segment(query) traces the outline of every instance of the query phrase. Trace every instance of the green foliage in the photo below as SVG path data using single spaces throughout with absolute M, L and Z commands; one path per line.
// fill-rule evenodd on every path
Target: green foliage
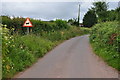
M 81 28 L 73 26 L 69 26 L 66 21 L 60 20 L 52 21 L 48 22 L 37 20 L 31 19 L 33 26 L 34 27 L 30 28 L 30 32 L 32 29 L 32 33 L 28 34 L 30 35 L 25 35 L 27 30 L 27 28 L 22 26 L 25 20 L 25 18 L 14 17 L 13 19 L 7 16 L 2 16 L 3 22 L 2 20 L 3 26 L 1 23 L 0 26 L 2 26 L 0 29 L 2 36 L 0 39 L 4 42 L 0 42 L 0 45 L 2 45 L 2 77 L 5 78 L 9 78 L 13 76 L 15 74 L 21 71 L 22 71 L 33 64 L 37 59 L 43 56 L 50 50 L 59 43 L 70 38 L 81 35 L 86 34 L 90 31 L 89 30 L 85 28 Z M 2 31 L 3 29 L 3 33 Z M 8 26 L 5 26 L 6 25 Z
M 33 26 L 32 30 L 34 34 L 37 34 L 43 32 L 43 31 L 48 32 L 57 30 L 56 24 L 53 22 L 46 22 L 38 20 L 31 20 L 32 24 L 33 22 Z
M 69 27 L 66 21 L 58 20 L 54 21 L 56 22 L 46 22 L 38 20 L 31 20 L 33 23 L 34 27 L 31 29 L 33 29 L 33 33 L 37 34 L 43 32 L 51 32 L 52 30 L 52 32 L 65 29 L 69 29 L 70 25 Z
M 104 23 L 96 24 L 92 29 L 90 37 L 90 40 L 94 50 L 96 53 L 98 55 L 104 59 L 109 65 L 119 70 L 120 70 L 120 65 L 118 63 L 119 59 L 120 59 L 118 51 L 119 53 L 120 49 L 119 50 L 120 43 L 120 37 L 119 32 L 120 34 L 120 28 L 118 22 L 108 22 Z
M 47 33 L 52 32 L 65 29 L 69 29 L 70 27 L 67 23 L 66 21 L 61 20 L 57 20 L 54 22 L 46 22 L 38 20 L 31 20 L 31 21 L 33 24 L 34 25 L 32 29 L 33 29 L 33 33 L 37 34 L 41 34 L 43 32 L 49 32 Z
M 115 20 L 120 21 L 120 14 L 119 16 L 120 12 L 120 5 L 119 7 L 115 9 L 117 19 Z M 120 2 L 119 1 L 119 3 L 120 3 Z
M 53 42 L 66 40 L 73 37 L 78 36 L 85 34 L 88 34 L 90 30 L 89 30 L 86 28 L 79 28 L 78 26 L 78 28 L 74 26 L 71 26 L 69 29 L 65 30 L 63 30 L 51 32 L 45 33 L 47 32 L 42 32 L 42 37 L 49 40 Z
M 45 53 L 51 49 L 52 49 L 53 45 L 54 44 L 50 41 L 43 39 L 40 38 L 42 37 L 38 37 L 34 35 L 27 35 L 23 36 L 15 35 L 10 35 L 9 30 L 7 28 L 3 28 L 2 39 L 3 43 L 2 41 L 2 66 L 3 64 L 2 69 L 2 76 L 3 78 L 7 78 L 11 77 L 17 72 L 19 72 L 23 70 L 28 67 L 36 61 L 38 57 L 42 57 Z
M 11 26 L 16 30 L 14 30 L 18 35 L 18 33 L 22 34 L 26 34 L 25 33 L 26 28 L 22 27 L 24 23 L 25 19 L 25 18 L 20 17 L 22 18 L 16 17 L 15 19 L 15 16 L 12 20 L 11 18 L 12 24 Z
M 89 34 L 91 32 L 91 28 L 89 28 L 81 27 L 80 29 L 82 34 Z
M 93 6 L 92 8 L 95 12 L 98 18 L 99 23 L 100 22 L 102 22 L 106 21 L 107 16 L 106 18 L 107 13 L 105 12 L 107 12 L 108 4 L 107 3 L 102 1 L 97 1 L 99 2 L 94 2 L 93 4 L 94 8 Z
M 97 23 L 97 18 L 94 11 L 90 10 L 85 14 L 85 15 L 83 19 L 83 23 L 84 27 L 91 27 L 95 24 Z
M 78 22 L 76 17 L 76 20 L 74 17 L 73 19 L 69 19 L 68 22 L 69 24 L 74 26 L 78 26 Z
M 69 29 L 70 26 L 66 23 L 68 22 L 59 19 L 55 21 L 51 21 L 47 22 L 33 19 L 30 19 L 33 25 L 32 29 L 31 27 L 30 30 L 31 31 L 35 34 L 37 34 L 43 31 L 49 32 L 52 31 L 65 29 Z M 5 16 L 1 16 L 2 18 L 2 23 L 3 25 L 7 25 L 7 28 L 11 29 L 14 28 L 15 29 L 12 33 L 22 34 L 26 34 L 27 28 L 26 27 L 22 27 L 24 23 L 25 19 L 26 18 L 19 17 L 21 18 L 17 17 L 13 17 L 13 19 L 9 18 L 11 17 Z
M 10 17 L 6 16 L 1 16 L 2 18 L 2 23 L 3 25 L 7 25 L 7 28 L 9 28 L 13 27 L 11 26 L 12 24 L 12 19 L 11 21 Z M 9 26 L 10 27 L 8 27 L 8 26 Z
M 112 11 L 107 11 L 107 17 L 108 15 L 107 20 L 108 21 L 113 21 L 117 20 L 117 15 L 115 14 L 117 14 L 115 10 L 110 10 Z
M 21 49 L 19 45 L 18 47 L 18 43 L 15 42 L 14 36 L 9 35 L 9 32 L 7 28 L 3 28 L 2 43 L 2 66 L 3 64 L 2 69 L 2 75 L 3 79 L 5 77 L 11 77 L 16 72 L 24 70 L 24 69 L 26 66 L 30 66 L 32 62 L 34 62 L 35 59 L 34 58 L 30 51 L 26 49 Z
M 94 2 L 93 5 L 94 6 L 90 8 L 92 9 L 89 9 L 95 11 L 96 17 L 97 15 L 98 22 L 102 22 L 111 21 L 118 21 L 120 18 L 119 16 L 120 12 L 120 7 L 118 7 L 114 10 L 108 10 L 108 3 L 99 1 L 98 2 Z
M 98 13 L 103 11 L 107 11 L 108 6 L 109 5 L 105 3 L 107 2 L 99 1 L 97 2 L 95 2 L 93 3 L 94 7 L 92 7 L 96 9 L 94 10 Z
M 119 18 L 120 20 L 120 15 L 119 17 L 120 11 L 120 7 L 116 8 L 115 10 L 111 10 L 107 11 L 107 21 L 120 21 Z
M 57 30 L 64 29 L 68 29 L 69 27 L 67 24 L 67 22 L 59 19 L 55 21 L 56 25 L 56 27 L 59 29 Z
M 27 48 L 34 56 L 39 58 L 40 57 L 41 57 L 47 52 L 52 49 L 52 48 L 54 45 L 52 42 L 46 39 L 44 39 L 39 36 L 38 36 L 31 34 L 32 35 L 19 36 L 18 35 L 15 39 L 18 44 L 19 42 L 19 44 L 22 49 Z

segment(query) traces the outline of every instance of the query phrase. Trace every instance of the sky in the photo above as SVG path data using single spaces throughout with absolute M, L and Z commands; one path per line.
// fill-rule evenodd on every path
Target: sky
M 27 2 L 29 1 L 24 2 L 26 1 L 15 2 L 15 1 L 10 2 L 6 1 L 7 2 L 3 1 L 1 5 L 2 9 L 2 11 L 1 15 L 16 16 L 21 16 L 26 18 L 27 17 L 39 19 L 46 21 L 51 20 L 60 19 L 67 20 L 73 18 L 77 18 L 78 14 L 78 5 L 79 3 L 81 5 L 80 10 L 80 21 L 81 23 L 84 16 L 88 10 L 90 7 L 91 9 L 92 3 L 92 2 L 87 1 L 89 2 L 84 1 L 80 2 L 75 1 L 77 2 L 39 2 L 41 1 L 36 2 L 35 0 L 31 1 Z M 109 10 L 114 9 L 118 6 L 118 2 L 109 2 L 109 8 L 108 8 Z

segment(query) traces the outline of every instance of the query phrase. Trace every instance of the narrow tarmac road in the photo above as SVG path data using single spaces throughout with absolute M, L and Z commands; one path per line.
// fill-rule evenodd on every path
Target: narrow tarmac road
M 118 74 L 117 71 L 108 66 L 98 57 L 93 53 L 89 43 L 89 36 L 87 35 L 83 35 L 85 36 L 76 37 L 66 41 L 61 44 L 47 54 L 42 58 L 38 60 L 38 62 L 33 65 L 33 66 L 26 70 L 27 71 L 22 72 L 15 77 L 18 78 L 118 78 Z

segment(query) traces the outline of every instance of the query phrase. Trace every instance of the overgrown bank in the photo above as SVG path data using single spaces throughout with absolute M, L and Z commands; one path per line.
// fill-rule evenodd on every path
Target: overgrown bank
M 108 64 L 108 65 L 113 66 L 111 67 L 118 69 L 116 70 L 120 70 L 120 66 L 119 62 L 120 58 L 120 52 L 119 54 L 120 50 L 120 47 L 119 49 L 120 43 L 120 33 L 119 35 L 120 31 L 120 27 L 118 22 L 104 22 L 106 23 L 102 23 L 96 24 L 96 25 L 92 27 L 92 30 L 90 34 L 90 41 L 94 50 L 96 54 L 104 59 Z

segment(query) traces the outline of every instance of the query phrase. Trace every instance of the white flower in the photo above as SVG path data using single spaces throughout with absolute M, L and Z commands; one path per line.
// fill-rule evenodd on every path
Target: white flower
M 6 41 L 8 38 L 7 36 L 4 37 Z
M 23 47 L 24 46 L 19 47 L 22 49 Z
M 14 47 L 15 47 L 15 45 L 11 45 Z
M 12 69 L 14 68 L 12 67 L 11 67 Z

